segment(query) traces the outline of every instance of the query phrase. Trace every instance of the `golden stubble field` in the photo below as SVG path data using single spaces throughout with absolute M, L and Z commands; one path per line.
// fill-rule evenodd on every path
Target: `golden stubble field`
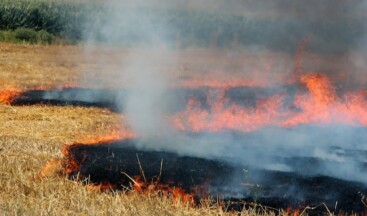
M 68 180 L 58 163 L 53 164 L 51 171 L 45 175 L 41 171 L 47 162 L 62 158 L 61 149 L 66 144 L 86 139 L 107 135 L 121 127 L 126 123 L 123 116 L 113 113 L 106 109 L 74 107 L 70 106 L 63 107 L 38 105 L 34 106 L 11 106 L 0 103 L 0 215 L 233 215 L 238 213 L 225 213 L 222 208 L 223 204 L 214 204 L 206 201 L 201 208 L 191 207 L 184 203 L 173 201 L 168 197 L 158 197 L 153 194 L 149 195 L 142 195 L 135 192 L 127 194 L 119 192 L 102 192 L 90 189 L 77 182 Z M 91 55 L 84 55 L 84 47 L 76 46 L 58 46 L 18 45 L 1 43 L 0 48 L 0 91 L 12 88 L 24 90 L 42 87 L 47 88 L 81 85 L 80 77 L 95 73 L 94 77 L 98 82 L 88 84 L 99 87 L 97 84 L 114 86 L 119 83 L 110 83 L 108 70 L 102 73 L 103 68 L 96 63 L 101 57 L 113 62 L 117 53 L 101 51 Z M 189 56 L 175 68 L 169 68 L 180 77 L 190 76 L 194 70 L 205 69 L 216 62 L 212 55 L 208 53 L 201 58 L 206 59 L 204 64 Z M 242 215 L 256 215 L 256 210 L 243 211 Z
M 59 163 L 54 163 L 50 172 L 42 173 L 43 168 L 47 162 L 62 159 L 61 148 L 67 144 L 82 140 L 105 136 L 126 126 L 125 117 L 105 109 L 68 106 L 63 107 L 38 105 L 34 106 L 11 106 L 0 103 L 0 215 L 238 215 L 238 213 L 224 211 L 225 203 L 214 203 L 204 200 L 201 208 L 192 207 L 187 204 L 173 201 L 168 197 L 159 197 L 154 194 L 144 195 L 134 192 L 127 194 L 119 192 L 103 192 L 88 189 L 79 182 L 69 180 L 63 172 Z M 9 89 L 26 90 L 38 88 L 51 88 L 67 86 L 73 86 L 99 88 L 119 88 L 124 75 L 119 68 L 123 67 L 121 59 L 127 58 L 130 49 L 112 49 L 96 48 L 86 53 L 86 47 L 58 45 L 48 46 L 0 43 L 0 91 Z M 175 64 L 163 65 L 160 69 L 168 73 L 178 81 L 189 81 L 199 76 L 206 78 L 219 78 L 229 82 L 239 79 L 269 80 L 281 82 L 294 69 L 294 57 L 288 54 L 264 52 L 240 52 L 225 50 L 209 50 L 192 48 L 176 52 Z M 305 64 L 312 68 L 317 59 L 313 54 Z M 255 210 L 244 210 L 240 215 L 261 215 Z M 343 61 L 335 61 L 335 57 L 327 57 L 328 61 L 343 64 Z M 337 68 L 337 64 L 330 65 Z

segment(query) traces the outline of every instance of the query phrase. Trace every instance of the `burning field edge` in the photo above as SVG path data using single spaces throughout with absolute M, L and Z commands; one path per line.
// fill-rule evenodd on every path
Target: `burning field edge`
M 180 200 L 193 206 L 197 206 L 200 202 L 200 197 L 208 197 L 216 193 L 208 194 L 208 178 L 212 179 L 216 175 L 202 176 L 200 181 L 192 185 L 182 182 L 174 177 L 178 177 L 173 168 L 173 173 L 160 172 L 158 176 L 151 173 L 148 181 L 145 176 L 143 168 L 139 161 L 138 152 L 135 153 L 138 161 L 139 169 L 132 170 L 133 176 L 130 171 L 123 170 L 134 166 L 128 163 L 135 160 L 120 161 L 108 162 L 110 168 L 106 170 L 101 170 L 93 164 L 88 164 L 89 160 L 101 160 L 96 156 L 90 157 L 87 150 L 82 150 L 84 146 L 99 148 L 104 145 L 110 146 L 119 140 L 131 139 L 135 137 L 134 133 L 126 131 L 105 137 L 100 137 L 96 140 L 90 140 L 86 143 L 81 142 L 68 145 L 63 148 L 64 159 L 61 163 L 64 170 L 60 173 L 66 173 L 70 178 L 85 181 L 87 180 L 91 189 L 104 191 L 113 190 L 134 190 L 143 194 L 148 194 L 154 192 L 166 196 L 172 197 L 173 201 Z M 7 89 L 0 94 L 1 102 L 14 106 L 19 106 L 39 104 L 56 105 L 67 105 L 108 108 L 112 111 L 121 112 L 124 108 L 116 106 L 116 98 L 124 94 L 116 94 L 116 90 L 98 90 L 66 87 L 54 90 L 34 90 L 22 92 L 12 88 Z M 299 98 L 292 99 L 308 113 L 301 114 L 296 118 L 281 124 L 286 127 L 301 124 L 309 123 L 304 121 L 316 121 L 323 120 L 322 115 L 326 115 L 330 104 L 337 105 L 336 113 L 343 112 L 350 114 L 351 121 L 354 125 L 355 117 L 349 110 L 353 106 L 347 105 L 347 109 L 343 108 L 345 102 L 338 99 L 340 97 L 324 75 L 306 75 L 300 80 L 305 83 L 313 98 L 312 102 L 298 102 Z M 320 187 L 320 182 L 341 188 L 345 185 L 351 185 L 351 188 L 346 187 L 341 191 L 348 191 L 352 189 L 353 193 L 343 192 L 341 197 L 347 198 L 344 203 L 339 204 L 338 209 L 334 207 L 336 212 L 364 211 L 363 200 L 359 198 L 365 194 L 364 188 L 349 182 L 339 182 L 334 179 L 329 180 L 322 177 L 318 180 L 297 178 L 285 175 L 280 177 L 308 183 L 303 183 L 303 187 L 314 184 Z M 273 97 L 260 88 L 246 87 L 239 87 L 225 88 L 225 91 L 230 92 L 227 96 L 235 101 L 239 98 L 254 98 L 253 102 L 249 102 L 236 109 L 247 111 L 246 106 L 260 106 L 255 97 Z M 270 198 L 256 200 L 261 203 L 275 209 L 297 208 L 302 206 L 309 211 L 313 210 L 306 207 L 308 203 L 301 203 L 290 197 L 286 199 Z M 242 198 L 223 198 L 223 202 L 228 202 L 227 209 L 241 211 L 245 203 L 251 203 L 255 200 L 244 197 Z M 233 167 L 229 166 L 221 171 L 222 164 L 215 165 L 217 161 L 207 161 L 214 164 L 214 168 L 204 166 L 199 173 L 212 169 L 220 172 L 224 176 L 234 168 L 239 174 L 244 167 Z M 184 97 L 183 104 L 190 104 L 190 98 L 186 95 L 194 95 L 198 98 L 205 98 L 206 94 L 205 89 L 192 89 L 188 92 L 181 93 Z M 41 172 L 41 176 L 47 176 L 57 168 L 61 161 L 50 160 Z M 364 94 L 357 93 L 350 98 L 354 105 L 363 105 Z M 261 123 L 255 128 L 238 127 L 239 131 L 250 132 L 265 126 Z M 209 184 L 211 189 L 230 181 L 230 179 L 223 178 L 214 186 Z M 167 153 L 161 152 L 161 165 L 160 171 L 167 168 L 167 164 L 163 165 L 163 159 Z M 101 179 L 94 179 L 95 175 L 93 168 L 106 175 L 101 175 Z M 295 94 L 292 85 L 285 88 L 288 95 Z M 199 128 L 197 132 L 208 129 L 217 132 L 223 128 Z M 316 211 L 325 212 L 333 204 L 329 202 L 322 211 L 318 207 Z M 323 202 L 323 200 L 311 195 L 309 201 Z M 189 171 L 178 169 L 185 178 L 190 175 Z M 215 109 L 226 109 L 214 103 L 214 111 L 223 112 Z M 148 168 L 148 171 L 159 170 L 159 164 L 152 168 Z M 317 102 L 313 106 L 311 112 L 307 103 Z M 357 107 L 358 114 L 363 114 L 364 110 Z M 224 101 L 223 96 L 219 96 L 220 104 Z M 317 116 L 313 115 L 315 107 L 318 111 Z M 361 123 L 365 125 L 364 118 L 360 118 Z M 114 170 L 119 172 L 114 178 Z M 192 158 L 194 162 L 202 159 Z M 130 149 L 124 149 L 134 155 Z M 359 97 L 362 101 L 357 100 L 358 104 L 354 103 Z M 189 178 L 194 182 L 193 178 L 196 174 Z M 84 97 L 91 94 L 92 98 Z M 266 113 L 267 109 L 259 110 Z M 117 153 L 112 151 L 113 157 Z M 103 155 L 107 158 L 112 155 Z M 157 162 L 160 158 L 154 157 Z M 300 98 L 305 97 L 301 93 Z M 318 203 L 312 203 L 315 207 Z M 106 162 L 100 161 L 101 165 Z M 87 168 L 83 167 L 84 162 Z M 356 190 L 361 193 L 359 196 Z M 72 149 L 80 149 L 75 151 Z
M 6 115 L 10 113 L 20 113 L 19 117 L 10 115 L 4 119 L 24 121 L 33 118 L 41 123 L 31 133 L 26 129 L 17 129 L 22 132 L 14 139 L 23 142 L 13 156 L 23 163 L 24 172 L 43 166 L 40 172 L 41 177 L 32 175 L 31 179 L 48 182 L 54 181 L 75 189 L 75 185 L 87 185 L 83 196 L 94 196 L 99 203 L 100 196 L 107 200 L 116 199 L 114 205 L 118 206 L 122 199 L 128 199 L 123 194 L 137 202 L 145 202 L 153 197 L 159 202 L 163 200 L 168 201 L 171 206 L 181 206 L 187 214 L 209 211 L 213 214 L 223 213 L 236 214 L 240 212 L 251 215 L 264 214 L 280 214 L 289 215 L 329 213 L 333 212 L 342 214 L 348 212 L 366 214 L 366 188 L 355 182 L 320 176 L 310 178 L 278 172 L 270 173 L 276 181 L 271 187 L 288 185 L 290 181 L 299 183 L 315 193 L 327 192 L 329 186 L 339 189 L 347 202 L 330 203 L 324 204 L 322 199 L 318 200 L 311 196 L 312 206 L 306 203 L 302 203 L 292 197 L 281 199 L 254 199 L 261 191 L 257 190 L 257 184 L 248 181 L 240 187 L 252 189 L 252 199 L 248 199 L 244 196 L 225 196 L 215 199 L 216 194 L 226 194 L 231 188 L 220 189 L 222 185 L 239 187 L 225 177 L 234 173 L 243 174 L 244 167 L 215 160 L 179 155 L 172 153 L 147 149 L 134 149 L 134 143 L 138 137 L 127 128 L 120 129 L 120 122 L 109 118 L 114 114 L 114 119 L 118 119 L 119 114 L 124 108 L 124 104 L 116 104 L 116 98 L 124 95 L 123 90 L 81 88 L 73 86 L 64 86 L 60 88 L 32 88 L 26 91 L 13 87 L 7 87 L 0 92 L 0 102 L 4 103 L 1 108 Z M 217 82 L 211 83 L 189 82 L 170 88 L 178 90 L 175 94 L 182 96 L 176 102 L 178 106 L 169 111 L 170 114 L 178 112 L 171 120 L 178 130 L 189 135 L 204 133 L 217 133 L 221 131 L 251 134 L 270 125 L 276 127 L 293 128 L 299 125 L 318 123 L 327 124 L 336 122 L 357 128 L 367 126 L 366 93 L 365 88 L 341 90 L 324 74 L 311 72 L 303 74 L 302 68 L 296 68 L 293 78 L 283 81 L 287 84 L 278 88 L 268 89 L 261 84 L 243 81 L 224 83 Z M 33 136 L 38 140 L 48 140 L 62 149 L 62 155 L 50 160 L 48 155 L 37 152 L 37 156 L 42 157 L 42 166 L 39 161 L 35 162 L 31 153 L 23 154 L 22 147 Z M 67 125 L 80 118 L 83 113 L 90 113 L 83 123 L 88 122 L 88 127 L 80 131 L 86 134 L 93 133 L 96 121 L 105 132 L 92 138 L 75 140 L 75 133 L 68 131 L 67 136 L 71 144 L 66 144 L 58 138 L 60 123 L 64 127 L 77 128 L 82 126 Z M 69 119 L 57 119 L 52 127 L 58 133 L 45 135 L 40 129 L 51 125 L 43 123 L 49 120 L 47 114 L 57 115 L 64 111 L 72 113 L 77 110 Z M 27 178 L 15 176 L 20 183 L 16 186 L 23 192 L 25 199 L 33 194 L 44 193 L 44 189 L 35 192 Z M 1 160 L 10 165 L 18 162 L 3 155 L 9 153 L 0 148 Z M 7 174 L 0 178 L 7 180 L 19 170 L 9 171 L 2 167 L 1 172 Z M 314 158 L 294 159 L 299 163 L 315 163 Z M 1 133 L 5 133 L 18 128 L 16 124 Z M 246 102 L 239 104 L 231 104 L 239 101 L 246 97 Z M 35 147 L 42 152 L 46 145 L 42 145 Z M 95 120 L 103 115 L 104 122 Z M 53 208 L 51 202 L 44 209 Z M 36 109 L 29 115 L 28 110 Z M 11 145 L 18 141 L 13 141 L 6 145 Z M 3 210 L 11 213 L 11 208 Z M 358 158 L 366 152 L 357 154 Z M 263 172 L 258 170 L 249 170 L 253 172 Z M 223 178 L 217 178 L 219 172 Z M 174 209 L 165 210 L 174 213 Z M 230 119 L 229 124 L 223 119 Z M 82 125 L 81 120 L 76 123 Z M 4 183 L 3 187 L 10 187 Z M 44 115 L 38 114 L 47 111 Z M 216 209 L 213 213 L 210 209 Z
M 308 214 L 324 214 L 334 207 L 333 212 L 343 214 L 343 212 L 365 212 L 364 200 L 360 198 L 367 190 L 363 185 L 352 182 L 348 182 L 326 177 L 303 177 L 291 173 L 273 172 L 253 169 L 249 172 L 257 172 L 273 179 L 272 185 L 268 185 L 264 182 L 252 182 L 248 179 L 240 182 L 232 182 L 233 175 L 241 173 L 244 167 L 215 160 L 210 160 L 193 157 L 183 156 L 167 152 L 147 150 L 139 150 L 134 147 L 134 139 L 110 140 L 101 142 L 85 144 L 79 143 L 68 145 L 63 148 L 64 158 L 62 162 L 63 169 L 71 179 L 87 180 L 89 189 L 107 191 L 121 190 L 126 191 L 133 190 L 143 194 L 157 193 L 166 196 L 172 197 L 173 201 L 180 200 L 195 207 L 201 206 L 200 201 L 222 194 L 221 199 L 226 205 L 226 210 L 240 212 L 259 203 L 271 211 L 282 211 L 276 209 L 287 209 L 288 212 L 294 209 L 294 216 L 302 210 Z M 294 184 L 302 185 L 303 191 L 309 197 L 302 201 L 293 196 L 285 197 L 269 196 L 265 195 L 271 187 L 281 189 L 285 183 L 289 188 Z M 245 194 L 249 190 L 253 193 L 258 193 L 259 198 L 253 199 L 254 194 L 247 198 Z M 242 187 L 243 198 L 239 198 L 238 190 Z M 337 190 L 340 195 L 331 195 Z M 334 196 L 335 200 L 326 198 L 329 196 Z M 237 191 L 235 196 L 231 191 Z M 311 208 L 310 206 L 318 206 L 318 208 Z

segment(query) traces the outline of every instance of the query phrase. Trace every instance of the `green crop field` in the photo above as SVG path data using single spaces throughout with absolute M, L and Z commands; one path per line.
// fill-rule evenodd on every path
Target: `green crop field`
M 216 47 L 255 46 L 282 51 L 293 51 L 299 42 L 306 37 L 312 38 L 311 49 L 320 52 L 344 52 L 357 45 L 358 39 L 364 35 L 364 23 L 359 20 L 345 19 L 335 23 L 331 20 L 327 22 L 319 22 L 278 17 L 248 17 L 240 15 L 217 13 L 199 10 L 188 10 L 169 8 L 118 8 L 119 19 L 108 16 L 113 6 L 104 6 L 101 2 L 36 0 L 30 1 L 6 0 L 0 2 L 0 31 L 11 31 L 21 28 L 27 28 L 37 31 L 43 30 L 60 39 L 69 42 L 74 43 L 89 39 L 105 42 L 114 43 L 130 46 L 137 44 L 147 44 L 151 42 L 149 36 L 142 36 L 147 22 L 155 27 L 157 32 L 167 41 L 179 47 L 196 46 L 207 47 L 211 46 Z M 6 33 L 1 33 L 0 39 L 6 39 Z M 112 24 L 115 29 L 105 29 Z M 47 43 L 54 40 L 46 39 Z

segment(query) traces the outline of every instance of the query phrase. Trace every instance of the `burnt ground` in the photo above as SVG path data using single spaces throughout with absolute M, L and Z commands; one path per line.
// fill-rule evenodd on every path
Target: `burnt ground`
M 20 105 L 29 105 L 40 104 L 64 106 L 69 105 L 107 108 L 116 112 L 123 112 L 124 108 L 123 102 L 128 92 L 124 89 L 100 89 L 78 88 L 63 88 L 65 89 L 43 90 L 32 90 L 24 92 L 10 103 L 15 106 Z M 195 97 L 201 103 L 203 108 L 207 108 L 211 107 L 207 103 L 209 97 L 214 100 L 219 97 L 221 90 L 219 89 L 207 87 L 196 89 L 172 88 L 168 90 L 164 96 L 170 104 L 168 112 L 176 112 L 185 109 L 188 101 L 191 97 Z M 229 102 L 235 102 L 240 105 L 246 107 L 250 106 L 252 107 L 256 106 L 256 99 L 263 98 L 282 92 L 287 92 L 289 96 L 286 101 L 291 101 L 296 89 L 296 86 L 287 86 L 285 87 L 273 88 L 267 89 L 263 88 L 243 87 L 236 87 L 227 89 L 224 96 L 229 99 Z
M 113 111 L 119 111 L 116 101 L 119 93 L 115 90 L 99 89 L 75 88 L 63 88 L 65 89 L 45 90 L 32 90 L 24 92 L 16 98 L 12 100 L 11 104 L 15 106 L 41 104 L 50 105 L 65 106 L 70 105 L 88 107 L 94 107 L 107 108 Z
M 367 194 L 367 186 L 358 183 L 325 176 L 318 174 L 318 166 L 324 162 L 318 158 L 310 157 L 283 157 L 278 160 L 290 165 L 296 172 L 286 172 L 263 170 L 226 162 L 195 157 L 181 156 L 173 153 L 158 151 L 139 150 L 134 147 L 134 141 L 123 141 L 119 142 L 97 145 L 74 145 L 69 148 L 70 157 L 65 160 L 66 165 L 70 164 L 70 160 L 75 160 L 80 166 L 78 170 L 70 174 L 71 179 L 77 176 L 88 177 L 92 183 L 99 184 L 108 182 L 117 186 L 116 190 L 131 185 L 131 180 L 121 173 L 124 172 L 131 176 L 142 175 L 137 162 L 137 156 L 143 167 L 146 176 L 149 181 L 157 181 L 160 171 L 161 163 L 163 159 L 163 169 L 158 182 L 175 187 L 182 187 L 187 193 L 193 193 L 203 196 L 209 195 L 222 197 L 228 201 L 233 201 L 229 209 L 241 210 L 244 201 L 260 203 L 264 205 L 276 208 L 298 207 L 326 203 L 328 207 L 336 212 L 360 212 L 366 209 L 362 204 L 360 192 Z M 29 105 L 36 104 L 57 105 L 61 106 L 70 105 L 107 108 L 116 112 L 123 112 L 124 104 L 120 101 L 128 95 L 125 89 L 100 89 L 66 88 L 53 90 L 36 90 L 25 92 L 13 101 L 11 105 Z M 300 88 L 296 86 L 285 86 L 272 89 L 245 87 L 228 88 L 224 95 L 230 102 L 234 102 L 244 107 L 256 107 L 256 100 L 284 92 L 286 96 L 285 107 L 292 103 L 295 94 Z M 207 102 L 209 97 L 220 98 L 221 93 L 220 89 L 207 88 L 193 89 L 173 88 L 166 95 L 173 106 L 167 112 L 176 112 L 185 109 L 188 100 L 193 96 L 199 100 L 203 108 L 211 108 Z M 322 140 L 325 136 L 336 145 L 333 151 L 339 152 L 336 146 L 343 146 L 344 139 L 333 128 L 332 132 L 322 133 L 318 130 L 304 130 L 311 134 L 320 134 L 313 141 Z M 351 149 L 340 149 L 340 155 L 355 160 L 364 168 L 363 173 L 367 172 L 366 151 L 355 152 Z M 282 136 L 290 133 L 283 133 L 277 131 L 273 134 L 283 134 L 280 138 L 272 137 L 270 141 L 262 134 L 249 134 L 244 137 L 240 135 L 239 139 L 256 140 L 260 137 L 264 143 L 282 143 L 289 138 Z M 355 143 L 363 143 L 366 137 L 364 128 L 354 128 L 350 135 Z M 299 173 L 310 173 L 306 176 L 297 174 Z M 342 90 L 337 93 L 342 95 Z M 302 168 L 302 172 L 296 170 Z
M 314 206 L 325 203 L 332 212 L 364 212 L 366 208 L 361 201 L 361 194 L 367 194 L 367 185 L 325 176 L 302 176 L 295 173 L 256 169 L 217 160 L 186 156 L 162 151 L 140 150 L 134 147 L 135 140 L 116 141 L 116 142 L 91 145 L 75 144 L 68 147 L 68 155 L 65 159 L 64 166 L 69 167 L 74 161 L 80 166 L 69 175 L 70 178 L 83 177 L 89 178 L 90 182 L 94 184 L 109 183 L 116 186 L 117 191 L 130 186 L 132 182 L 123 172 L 132 177 L 142 175 L 139 166 L 138 157 L 147 180 L 154 182 L 159 178 L 159 183 L 168 185 L 172 187 L 181 187 L 188 193 L 195 193 L 199 197 L 209 195 L 215 197 L 219 196 L 230 203 L 228 208 L 234 210 L 242 210 L 244 202 L 254 202 L 277 209 L 291 207 Z M 326 209 L 319 209 L 310 214 L 318 214 Z M 161 161 L 163 162 L 161 171 Z
M 128 94 L 127 89 L 102 89 L 80 88 L 62 88 L 64 89 L 42 90 L 31 90 L 24 92 L 19 96 L 14 99 L 11 103 L 13 105 L 30 105 L 39 104 L 65 106 L 68 105 L 107 108 L 115 112 L 124 112 L 124 100 Z M 299 91 L 306 92 L 305 86 L 293 85 L 288 85 L 269 88 L 253 87 L 236 87 L 226 88 L 224 96 L 228 104 L 234 103 L 243 107 L 256 107 L 257 101 L 278 94 L 283 94 L 285 98 L 283 106 L 289 108 L 294 108 L 292 105 L 295 94 Z M 198 89 L 176 88 L 170 88 L 163 96 L 168 104 L 166 112 L 169 113 L 178 112 L 184 110 L 190 98 L 195 97 L 201 104 L 202 108 L 206 109 L 210 109 L 209 101 L 221 100 L 221 94 L 224 89 L 220 88 L 204 87 Z M 342 98 L 345 89 L 339 88 L 336 93 Z
M 208 107 L 207 100 L 218 98 L 223 90 L 225 91 L 225 97 L 229 103 L 235 103 L 242 106 L 256 106 L 256 101 L 259 99 L 266 98 L 278 94 L 286 95 L 285 101 L 285 105 L 290 104 L 293 102 L 295 94 L 299 91 L 304 92 L 308 91 L 304 85 L 294 84 L 292 85 L 277 86 L 268 88 L 260 87 L 247 87 L 243 86 L 235 87 L 222 88 L 204 87 L 192 89 L 179 87 L 175 88 L 170 88 L 166 91 L 164 96 L 173 106 L 171 111 L 173 112 L 181 110 L 186 107 L 188 101 L 192 96 L 202 103 L 203 108 Z M 92 106 L 109 108 L 114 111 L 123 111 L 124 104 L 120 102 L 128 96 L 128 91 L 125 89 L 105 89 L 81 88 L 77 87 L 73 88 L 69 87 L 70 88 L 63 88 L 47 90 L 31 90 L 24 92 L 13 101 L 11 105 L 30 105 L 35 104 L 66 105 Z M 337 83 L 335 89 L 338 96 L 342 99 L 344 93 L 350 91 L 354 91 L 365 88 L 365 86 L 355 85 L 351 87 L 343 85 L 342 83 Z

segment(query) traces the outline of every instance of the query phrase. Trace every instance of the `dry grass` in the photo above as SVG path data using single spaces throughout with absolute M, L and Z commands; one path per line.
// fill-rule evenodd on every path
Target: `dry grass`
M 182 203 L 173 202 L 170 198 L 142 195 L 135 193 L 126 194 L 120 193 L 103 193 L 89 189 L 80 183 L 68 180 L 64 174 L 59 175 L 61 168 L 57 163 L 53 172 L 48 173 L 47 177 L 41 177 L 40 172 L 48 161 L 61 158 L 60 150 L 65 144 L 86 138 L 92 134 L 96 136 L 108 135 L 112 131 L 119 127 L 124 121 L 122 117 L 103 109 L 71 107 L 46 107 L 42 106 L 12 107 L 1 104 L 0 109 L 1 128 L 0 134 L 0 215 L 7 215 L 114 215 L 118 214 L 127 215 L 221 215 L 227 214 L 218 206 L 208 203 L 202 208 L 194 208 Z M 255 215 L 255 210 L 244 212 L 244 215 Z
M 177 203 L 166 197 L 159 197 L 154 194 L 144 195 L 135 192 L 127 194 L 114 192 L 105 193 L 89 189 L 79 182 L 68 180 L 57 161 L 62 158 L 61 149 L 65 144 L 93 137 L 102 137 L 110 134 L 126 124 L 124 117 L 105 109 L 76 107 L 36 106 L 15 107 L 0 104 L 0 215 L 239 215 L 271 215 L 251 209 L 238 213 L 223 211 L 224 203 L 214 203 L 204 200 L 201 208 L 191 207 L 184 203 Z M 110 79 L 121 75 L 121 60 L 129 54 L 128 50 L 108 49 L 97 49 L 87 54 L 82 46 L 70 46 L 54 45 L 50 46 L 10 44 L 0 43 L 0 91 L 10 86 L 23 90 L 41 87 L 51 88 L 61 86 L 68 86 L 77 84 L 82 87 L 117 87 L 121 86 L 120 79 Z M 194 75 L 215 71 L 224 78 L 237 76 L 248 72 L 256 77 L 261 78 L 269 76 L 262 72 L 277 71 L 287 74 L 283 67 L 289 70 L 293 67 L 293 57 L 286 54 L 265 52 L 251 53 L 242 52 L 228 53 L 216 50 L 204 50 L 191 48 L 177 53 L 178 62 L 174 65 L 166 65 L 163 69 L 182 79 L 188 79 Z M 48 163 L 50 169 L 45 178 L 41 176 L 44 167 Z M 336 62 L 334 57 L 326 57 L 332 62 Z M 363 61 L 363 56 L 355 59 Z M 363 63 L 359 69 L 365 68 Z M 338 62 L 343 65 L 343 60 Z
M 30 88 L 42 86 L 50 86 L 70 84 L 74 82 L 77 78 L 77 73 L 83 65 L 78 65 L 72 60 L 67 59 L 73 59 L 77 54 L 77 48 L 67 47 L 68 52 L 64 54 L 62 46 L 15 45 L 11 44 L 0 43 L 0 86 L 10 85 L 19 87 L 20 88 Z
M 0 215 L 114 215 L 118 214 L 123 215 L 224 215 L 232 213 L 226 213 L 217 205 L 208 204 L 201 208 L 194 208 L 182 203 L 173 202 L 170 198 L 142 195 L 135 193 L 126 194 L 120 193 L 103 193 L 89 189 L 81 184 L 67 179 L 64 174 L 59 175 L 61 168 L 57 163 L 53 172 L 48 173 L 47 177 L 41 177 L 40 173 L 46 163 L 52 159 L 61 159 L 60 148 L 67 143 L 83 139 L 91 134 L 100 135 L 109 134 L 111 130 L 115 130 L 124 119 L 106 110 L 101 110 L 93 108 L 63 107 L 44 107 L 40 106 L 20 107 L 13 107 L 0 105 L 0 118 L 2 123 L 0 131 Z M 256 215 L 256 210 L 243 212 L 244 215 Z
M 224 204 L 205 201 L 201 208 L 191 207 L 183 203 L 177 203 L 166 197 L 158 197 L 153 194 L 149 195 L 142 195 L 135 192 L 127 194 L 121 193 L 103 193 L 99 191 L 89 189 L 79 182 L 68 180 L 57 161 L 62 158 L 60 149 L 66 144 L 92 137 L 101 137 L 108 135 L 122 127 L 125 122 L 123 117 L 105 109 L 74 107 L 37 106 L 15 107 L 0 104 L 0 215 L 239 215 L 268 215 L 252 209 L 237 213 L 223 211 Z M 117 87 L 121 86 L 120 79 L 110 78 L 120 76 L 121 60 L 129 54 L 128 50 L 107 49 L 97 49 L 85 55 L 83 46 L 68 46 L 54 45 L 50 46 L 30 45 L 19 45 L 0 43 L 0 91 L 12 86 L 22 90 L 36 88 L 42 86 L 48 88 L 76 85 L 83 87 Z M 288 60 L 294 58 L 286 54 L 264 52 L 252 53 L 228 53 L 216 50 L 207 51 L 198 49 L 189 49 L 176 53 L 178 61 L 176 65 L 166 65 L 163 69 L 182 79 L 186 79 L 198 74 L 216 71 L 225 77 L 233 77 L 248 72 L 262 78 L 268 75 L 261 72 L 278 71 L 288 74 L 284 67 L 291 70 L 293 66 Z M 47 162 L 50 169 L 45 178 L 41 176 L 41 172 Z M 330 61 L 335 62 L 335 57 L 327 57 Z M 95 79 L 84 79 L 92 76 Z M 365 68 L 363 63 L 360 68 Z
M 127 67 L 123 64 L 123 60 L 128 57 L 132 50 L 125 48 L 124 49 L 99 47 L 91 49 L 91 46 L 86 48 L 82 45 L 74 46 L 56 45 L 48 46 L 23 44 L 19 45 L 0 43 L 0 91 L 7 86 L 13 86 L 23 89 L 30 89 L 42 86 L 48 88 L 64 86 L 99 87 L 119 87 L 129 82 L 121 69 Z M 283 82 L 294 70 L 295 56 L 291 54 L 260 50 L 256 51 L 204 49 L 198 48 L 189 48 L 171 53 L 175 62 L 159 69 L 166 72 L 177 81 L 175 82 L 200 76 L 207 79 L 213 77 L 214 73 L 216 79 L 227 80 L 238 80 L 242 79 L 275 83 Z M 332 73 L 332 79 L 362 83 L 367 82 L 364 78 L 366 57 L 363 53 L 351 53 L 347 56 L 319 55 L 307 52 L 302 57 L 304 71 Z M 138 50 L 143 54 L 150 50 Z
M 144 195 L 136 193 L 125 194 L 121 193 L 102 193 L 98 191 L 88 189 L 79 182 L 68 180 L 64 174 L 60 174 L 61 168 L 57 162 L 49 164 L 53 172 L 48 173 L 46 177 L 41 177 L 40 173 L 46 162 L 63 157 L 60 150 L 65 144 L 85 139 L 86 137 L 107 135 L 124 125 L 124 118 L 105 109 L 72 107 L 36 106 L 14 107 L 0 104 L 0 215 L 237 215 L 237 213 L 225 213 L 219 205 L 212 204 L 208 201 L 200 208 L 190 207 L 183 203 L 173 202 L 170 198 Z M 87 59 L 82 56 L 83 49 L 79 47 L 47 46 L 39 46 L 0 44 L 0 87 L 4 88 L 9 85 L 24 89 L 28 89 L 40 86 L 50 87 L 73 84 L 78 81 L 78 77 L 86 71 L 95 69 L 94 59 Z M 252 210 L 242 212 L 243 215 L 258 215 L 257 211 Z

